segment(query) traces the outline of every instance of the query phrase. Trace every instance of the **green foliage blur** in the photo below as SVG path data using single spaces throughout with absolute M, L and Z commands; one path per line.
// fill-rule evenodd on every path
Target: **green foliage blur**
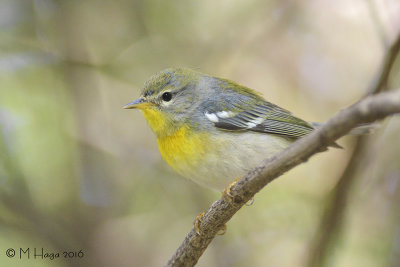
M 201 187 L 178 176 L 161 160 L 155 138 L 140 112 L 120 108 L 138 96 L 142 85 L 152 74 L 171 66 L 190 67 L 209 74 L 230 79 L 262 92 L 266 99 L 290 110 L 300 117 L 310 121 L 325 121 L 339 110 L 361 98 L 374 82 L 387 47 L 400 29 L 400 3 L 396 0 L 335 1 L 263 0 L 213 1 L 107 0 L 0 0 L 0 266 L 160 266 L 166 263 L 190 229 L 196 215 L 207 208 L 220 194 Z M 313 158 L 272 183 L 257 195 L 252 206 L 243 208 L 229 223 L 226 235 L 216 238 L 200 260 L 197 266 L 306 266 L 311 253 L 310 244 L 316 233 L 328 198 L 344 169 L 351 154 L 355 137 L 345 137 L 338 142 L 346 149 L 332 149 Z M 394 117 L 384 121 L 375 134 L 370 136 L 352 187 L 335 246 L 330 248 L 327 266 L 400 266 L 400 118 Z M 34 258 L 34 248 L 50 253 L 60 253 L 60 259 Z M 389 88 L 400 88 L 398 62 L 390 79 Z M 81 252 L 84 256 L 65 259 L 63 252 Z M 11 247 L 17 254 L 11 259 L 5 253 Z M 20 257 L 20 249 L 30 248 L 30 259 L 24 252 Z

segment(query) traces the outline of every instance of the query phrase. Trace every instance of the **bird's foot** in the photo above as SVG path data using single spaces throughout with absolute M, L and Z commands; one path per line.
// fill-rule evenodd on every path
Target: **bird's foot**
M 240 177 L 236 179 L 229 184 L 227 188 L 225 188 L 222 192 L 222 196 L 223 198 L 228 200 L 231 204 L 233 201 L 233 195 L 231 193 L 231 188 L 242 178 Z
M 193 223 L 194 227 L 195 230 L 198 235 L 201 235 L 200 226 L 200 225 L 202 221 L 202 219 L 205 213 L 205 211 L 202 212 L 196 216 L 196 217 Z

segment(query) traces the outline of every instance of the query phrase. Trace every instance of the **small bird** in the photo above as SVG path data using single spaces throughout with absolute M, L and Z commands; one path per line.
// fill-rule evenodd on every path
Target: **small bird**
M 176 171 L 181 175 L 190 179 L 203 186 L 221 191 L 237 178 L 244 176 L 248 171 L 257 166 L 266 158 L 284 149 L 296 140 L 308 134 L 318 126 L 300 119 L 288 111 L 263 99 L 258 92 L 229 80 L 210 76 L 187 68 L 168 68 L 154 75 L 146 82 L 138 99 L 127 104 L 122 108 L 129 109 L 140 109 L 156 136 L 162 158 Z

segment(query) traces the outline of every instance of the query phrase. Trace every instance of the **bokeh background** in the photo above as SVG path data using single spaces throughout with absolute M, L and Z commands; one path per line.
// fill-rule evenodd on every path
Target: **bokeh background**
M 196 215 L 207 208 L 221 194 L 201 187 L 178 176 L 161 160 L 154 135 L 139 112 L 120 108 L 139 95 L 141 87 L 149 76 L 167 67 L 184 66 L 233 80 L 262 92 L 266 99 L 288 109 L 306 120 L 322 121 L 364 96 L 377 78 L 384 55 L 400 30 L 400 2 L 396 0 L 314 0 L 310 1 L 290 0 L 187 1 L 183 0 L 114 0 L 0 0 L 0 266 L 160 266 L 165 264 L 191 228 Z M 256 196 L 254 205 L 244 208 L 229 222 L 226 234 L 216 238 L 200 260 L 197 266 L 364 266 L 400 266 L 400 118 L 394 117 L 383 121 L 376 133 L 364 139 L 362 152 L 357 155 L 351 183 L 345 186 L 345 200 L 336 205 L 342 212 L 335 222 L 324 221 L 325 214 L 332 214 L 332 197 L 354 148 L 356 137 L 343 137 L 339 142 L 345 149 L 333 149 L 318 155 L 270 184 Z M 83 258 L 65 259 L 33 259 L 34 248 L 48 252 L 84 252 Z M 324 225 L 338 224 L 323 255 L 318 249 Z M 400 88 L 399 63 L 395 63 L 388 88 Z M 19 259 L 19 248 L 31 248 L 31 259 Z M 17 250 L 16 258 L 8 258 L 5 251 L 9 248 Z

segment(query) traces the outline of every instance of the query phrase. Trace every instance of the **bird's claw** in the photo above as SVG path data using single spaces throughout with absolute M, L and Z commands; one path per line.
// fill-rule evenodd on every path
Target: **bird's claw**
M 194 227 L 195 230 L 198 235 L 201 235 L 200 226 L 200 225 L 202 221 L 202 219 L 205 213 L 205 211 L 202 212 L 196 216 L 196 217 L 193 223 Z
M 233 195 L 231 193 L 231 188 L 241 179 L 240 177 L 236 179 L 229 184 L 227 188 L 225 188 L 222 192 L 222 196 L 223 198 L 228 200 L 231 204 L 233 201 Z

